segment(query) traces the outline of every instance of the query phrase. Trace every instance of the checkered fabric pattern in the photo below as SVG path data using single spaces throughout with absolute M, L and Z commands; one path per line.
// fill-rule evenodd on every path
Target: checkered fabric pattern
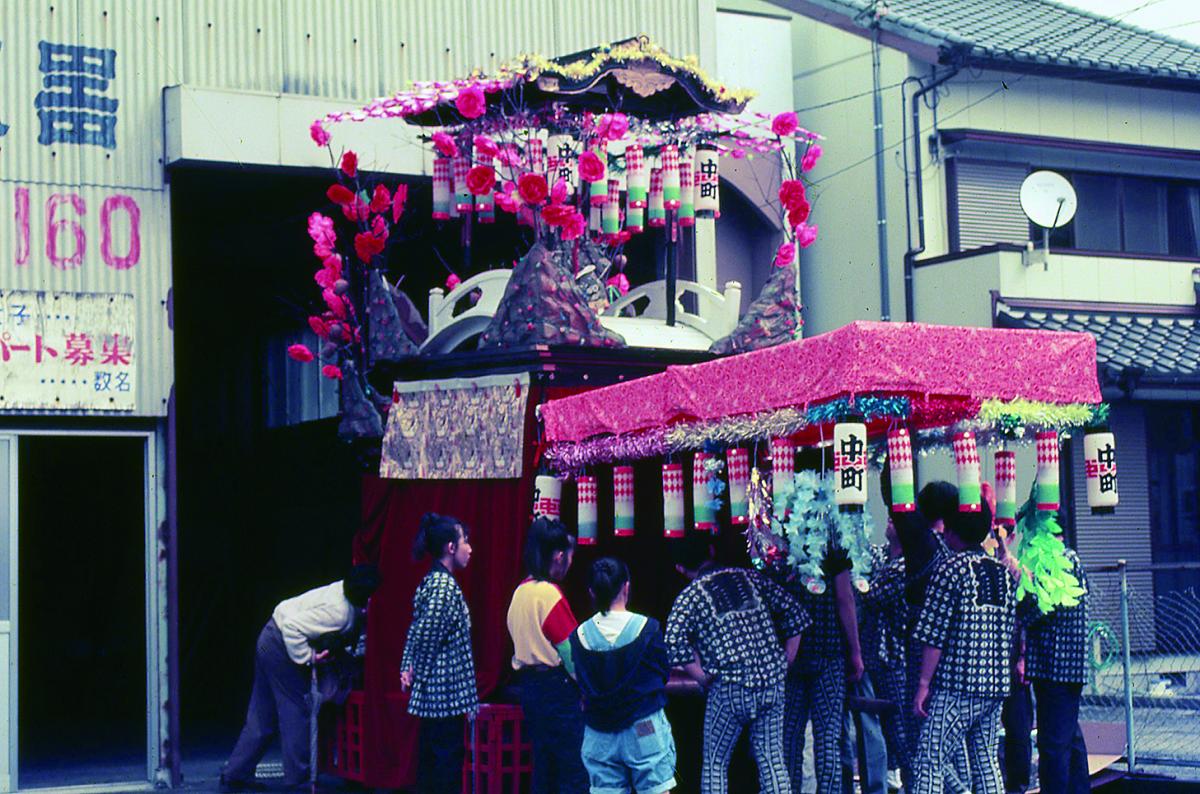
M 934 690 L 960 693 L 977 697 L 1003 699 L 1009 691 L 1011 650 L 1015 627 L 1016 609 L 1013 579 L 1002 563 L 978 550 L 955 553 L 934 572 L 928 587 L 924 606 L 915 625 L 913 635 L 919 642 L 942 649 L 942 655 L 931 686 Z
M 972 431 L 954 434 L 953 447 L 955 462 L 957 466 L 973 465 L 978 466 L 980 462 L 975 436 Z
M 680 158 L 677 146 L 669 144 L 663 147 L 661 155 L 661 166 L 664 173 L 673 171 L 678 172 L 680 165 Z
M 529 140 L 526 147 L 526 158 L 529 165 L 529 171 L 536 173 L 544 173 L 546 169 L 545 149 L 543 140 L 535 137 Z
M 413 669 L 414 679 L 409 707 L 410 714 L 423 718 L 446 718 L 462 715 L 477 709 L 478 701 L 470 632 L 471 622 L 468 607 L 458 583 L 441 564 L 436 564 L 417 587 L 413 603 L 414 617 L 409 629 L 401 661 L 401 670 Z
M 1088 582 L 1076 552 L 1068 548 L 1065 553 L 1072 564 L 1072 572 L 1086 591 L 1077 606 L 1057 608 L 1043 616 L 1029 597 L 1022 602 L 1020 612 L 1026 632 L 1026 677 L 1062 683 L 1086 684 L 1088 680 L 1087 643 L 1088 623 Z
M 1036 450 L 1037 464 L 1039 468 L 1059 467 L 1059 455 L 1058 434 L 1053 431 L 1037 432 L 1036 439 Z
M 890 559 L 885 544 L 871 545 L 872 566 L 869 589 L 859 597 L 863 608 L 860 612 L 860 633 L 864 662 L 874 658 L 884 663 L 903 667 L 904 641 L 907 613 L 904 600 L 904 557 Z
M 596 504 L 597 498 L 597 486 L 596 477 L 589 475 L 582 475 L 578 478 L 577 487 L 578 501 L 582 504 Z
M 838 652 L 823 657 L 798 671 L 794 670 L 789 674 L 786 686 L 785 746 L 788 769 L 792 790 L 798 792 L 802 791 L 806 724 L 811 718 L 813 729 L 816 794 L 842 794 L 842 777 L 840 746 L 846 691 L 844 655 Z
M 743 448 L 730 448 L 726 452 L 727 469 L 731 480 L 736 479 L 740 481 L 748 481 L 750 469 L 749 462 L 749 453 L 747 449 Z
M 892 470 L 912 468 L 913 462 L 913 457 L 910 434 L 904 428 L 889 432 L 887 444 L 887 452 L 889 465 Z
M 923 645 L 910 634 L 907 638 L 905 660 L 903 708 L 899 711 L 903 719 L 904 735 L 907 741 L 906 752 L 901 758 L 902 779 L 910 783 L 915 780 L 915 765 L 919 749 L 919 741 L 925 720 L 920 720 L 914 715 L 912 707 L 920 674 L 923 651 Z M 942 774 L 944 794 L 972 794 L 966 782 L 970 780 L 965 739 L 961 738 L 954 746 L 943 749 Z
M 680 186 L 685 199 L 691 197 L 690 192 L 694 186 L 694 164 L 692 155 L 690 151 L 685 150 L 679 157 Z
M 664 179 L 662 168 L 652 168 L 650 179 L 650 191 L 652 194 L 657 193 L 661 197 Z
M 782 684 L 786 669 L 786 658 L 782 644 L 785 639 L 801 634 L 812 623 L 809 615 L 784 589 L 755 571 L 733 568 L 725 568 L 702 575 L 688 585 L 677 598 L 668 616 L 665 638 L 672 666 L 682 666 L 693 661 L 693 653 L 698 652 L 703 670 L 719 680 L 758 690 Z
M 929 716 L 922 725 L 915 765 L 915 779 L 911 787 L 906 783 L 905 789 L 913 794 L 943 794 L 943 776 L 948 760 L 947 749 L 961 746 L 965 737 L 967 758 L 970 769 L 970 791 L 974 794 L 1003 794 L 1004 790 L 997 754 L 998 734 L 1003 699 L 976 696 L 942 690 L 933 692 L 927 706 Z
M 621 189 L 620 186 L 620 180 L 615 178 L 611 178 L 607 180 L 607 203 L 611 205 L 615 205 L 619 206 Z
M 643 149 L 641 145 L 637 144 L 629 144 L 625 151 L 625 158 L 626 168 L 628 173 L 634 173 L 640 171 L 644 164 Z
M 743 731 L 748 727 L 751 750 L 759 769 L 759 787 L 762 794 L 791 794 L 784 754 L 784 726 L 785 696 L 782 682 L 762 689 L 751 689 L 729 681 L 717 681 L 708 693 L 704 721 L 703 758 L 700 789 L 707 794 L 728 794 L 728 768 L 731 756 Z

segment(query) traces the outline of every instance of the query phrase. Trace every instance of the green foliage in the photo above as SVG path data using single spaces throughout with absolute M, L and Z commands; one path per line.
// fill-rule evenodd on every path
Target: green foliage
M 1042 613 L 1048 613 L 1058 606 L 1075 607 L 1085 592 L 1072 572 L 1072 565 L 1065 554 L 1065 546 L 1061 538 L 1062 529 L 1057 521 L 1055 512 L 1038 510 L 1031 490 L 1030 497 L 1018 512 L 1017 530 L 1022 536 L 1015 555 L 1022 574 L 1016 593 L 1018 600 L 1030 595 Z

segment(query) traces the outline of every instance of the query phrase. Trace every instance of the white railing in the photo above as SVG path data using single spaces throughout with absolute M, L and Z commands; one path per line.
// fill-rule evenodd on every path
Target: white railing
M 496 312 L 512 272 L 506 268 L 482 272 L 460 283 L 447 296 L 441 288 L 432 288 L 429 294 L 428 335 L 420 351 L 436 354 L 452 352 L 465 341 L 483 332 Z M 481 292 L 480 300 L 458 312 L 461 303 L 469 300 L 471 295 L 477 288 Z
M 727 282 L 723 293 L 695 282 L 679 280 L 676 289 L 676 322 L 696 329 L 713 341 L 728 335 L 736 326 L 740 318 L 741 284 L 735 280 Z M 666 280 L 652 282 L 636 287 L 609 306 L 604 313 L 604 317 L 618 317 L 626 307 L 633 306 L 638 318 L 665 322 L 667 313 Z M 687 294 L 694 296 L 696 313 L 685 311 L 684 298 Z

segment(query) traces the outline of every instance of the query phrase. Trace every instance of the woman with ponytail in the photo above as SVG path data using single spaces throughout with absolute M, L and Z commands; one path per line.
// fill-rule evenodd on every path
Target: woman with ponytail
M 453 573 L 466 568 L 472 552 L 467 529 L 457 518 L 427 512 L 421 519 L 414 545 L 414 558 L 431 557 L 432 566 L 416 590 L 413 603 L 413 620 L 409 628 L 401 664 L 401 688 L 412 692 L 408 708 L 410 714 L 421 719 L 418 753 L 417 791 L 430 794 L 460 791 L 463 757 L 464 716 L 477 710 L 478 700 L 470 633 L 471 621 L 466 601 Z
M 627 609 L 631 582 L 627 565 L 615 558 L 601 558 L 592 565 L 588 586 L 598 612 L 571 634 L 572 656 L 584 701 L 584 734 L 581 757 L 589 776 L 591 791 L 632 791 L 642 794 L 663 794 L 674 788 L 676 753 L 671 728 L 664 712 L 670 663 L 658 621 Z

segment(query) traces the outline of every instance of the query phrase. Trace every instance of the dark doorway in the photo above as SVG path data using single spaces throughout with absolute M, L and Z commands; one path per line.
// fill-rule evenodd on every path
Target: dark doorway
M 18 690 L 19 785 L 20 789 L 147 779 L 145 556 L 145 440 L 137 437 L 25 436 L 19 440 L 19 557 Z

